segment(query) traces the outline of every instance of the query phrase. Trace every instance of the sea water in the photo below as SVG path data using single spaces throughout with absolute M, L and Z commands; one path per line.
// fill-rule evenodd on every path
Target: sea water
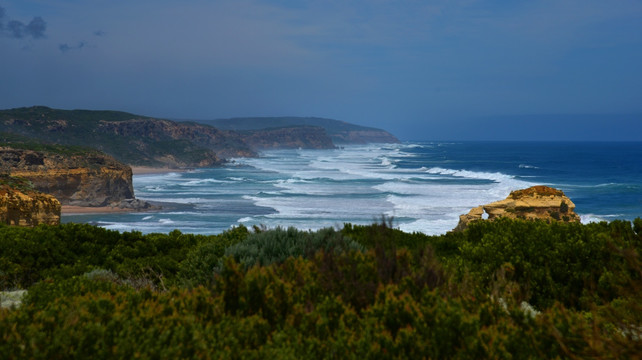
M 407 142 L 402 144 L 385 144 L 355 145 L 329 150 L 282 150 L 266 151 L 257 158 L 240 158 L 223 167 L 162 174 L 134 175 L 135 195 L 141 199 L 166 203 L 162 211 L 109 214 L 63 215 L 62 222 L 86 222 L 121 231 L 168 232 L 177 229 L 185 233 L 216 234 L 238 225 L 274 227 L 279 226 L 313 230 L 325 227 L 340 227 L 345 223 L 370 224 L 384 217 L 393 218 L 393 225 L 404 231 L 441 235 L 457 226 L 459 215 L 468 212 L 472 207 L 504 199 L 511 191 L 537 185 L 546 185 L 563 190 L 574 202 L 583 222 L 620 220 L 631 220 L 642 216 L 642 143 L 561 142 Z

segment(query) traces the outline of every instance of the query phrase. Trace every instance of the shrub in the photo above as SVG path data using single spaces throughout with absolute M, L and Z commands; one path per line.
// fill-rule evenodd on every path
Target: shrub
M 287 257 L 304 257 L 309 258 L 320 250 L 327 252 L 354 250 L 363 250 L 361 245 L 345 237 L 339 232 L 331 228 L 322 229 L 316 232 L 300 231 L 293 227 L 286 229 L 279 227 L 275 229 L 251 234 L 243 241 L 227 248 L 224 256 L 231 256 L 237 261 L 248 267 L 259 265 L 267 265 L 284 261 Z

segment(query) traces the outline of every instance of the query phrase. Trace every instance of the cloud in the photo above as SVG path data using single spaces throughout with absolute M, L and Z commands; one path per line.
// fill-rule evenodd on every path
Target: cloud
M 83 41 L 82 41 L 75 45 L 75 46 L 67 44 L 68 43 L 60 44 L 59 46 L 59 50 L 64 53 L 74 50 L 79 50 L 87 46 L 87 43 Z
M 99 37 L 105 36 L 106 34 L 105 32 L 101 30 L 98 30 L 93 32 L 93 35 Z
M 36 16 L 27 24 L 17 20 L 10 20 L 6 15 L 4 8 L 0 7 L 0 35 L 5 35 L 17 39 L 21 39 L 26 37 L 30 37 L 36 39 L 44 38 L 46 30 L 46 23 L 41 16 Z M 9 20 L 5 25 L 5 20 Z

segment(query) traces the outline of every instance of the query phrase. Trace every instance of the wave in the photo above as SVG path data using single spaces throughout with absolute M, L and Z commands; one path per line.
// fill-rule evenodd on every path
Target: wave
M 545 184 L 575 193 L 579 199 L 590 198 L 597 193 L 638 194 L 640 187 L 635 180 L 625 180 L 628 185 L 609 183 L 620 178 L 604 177 L 598 180 L 582 179 L 574 184 L 574 178 L 565 179 L 570 185 L 561 185 L 545 175 L 520 169 L 536 169 L 537 159 L 521 158 L 494 169 L 470 170 L 488 162 L 486 155 L 469 154 L 461 156 L 462 144 L 450 143 L 409 143 L 392 145 L 360 145 L 328 150 L 281 150 L 264 152 L 261 158 L 239 158 L 233 166 L 205 169 L 198 173 L 183 173 L 135 178 L 134 185 L 137 196 L 149 200 L 173 202 L 188 205 L 176 207 L 185 212 L 155 213 L 141 222 L 141 215 L 128 214 L 110 218 L 127 219 L 126 229 L 136 228 L 145 231 L 170 231 L 174 228 L 201 233 L 223 231 L 234 225 L 295 226 L 302 229 L 320 228 L 345 223 L 370 224 L 383 214 L 395 217 L 399 228 L 405 231 L 416 231 L 432 234 L 444 233 L 456 227 L 459 215 L 467 212 L 473 207 L 506 198 L 511 191 L 539 184 Z M 610 220 L 619 216 L 590 214 L 599 211 L 587 209 L 587 214 L 582 215 L 582 222 Z M 512 172 L 538 174 L 538 178 L 527 178 Z M 104 226 L 118 226 L 116 222 L 109 222 Z M 161 218 L 175 223 L 160 223 Z M 631 190 L 622 186 L 638 186 Z M 569 158 L 569 168 L 574 160 Z M 613 213 L 621 210 L 608 210 Z
M 448 169 L 444 168 L 437 167 L 433 167 L 426 170 L 427 173 L 432 174 L 437 174 L 470 179 L 489 180 L 498 182 L 507 180 L 511 180 L 515 179 L 515 176 L 505 174 L 497 172 L 480 172 L 465 170 Z
M 396 165 L 394 165 L 393 161 L 392 161 L 388 158 L 384 156 L 385 157 L 381 157 L 381 165 L 390 169 L 392 169 L 396 167 Z
M 207 179 L 199 179 L 187 181 L 181 184 L 181 185 L 186 186 L 203 185 L 214 184 L 227 183 L 231 183 L 232 181 L 219 180 L 217 179 L 205 178 Z M 232 180 L 234 179 L 229 178 Z

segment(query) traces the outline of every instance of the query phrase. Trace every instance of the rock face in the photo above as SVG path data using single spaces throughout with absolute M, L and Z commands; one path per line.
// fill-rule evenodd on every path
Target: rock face
M 399 140 L 387 131 L 375 129 L 367 129 L 365 130 L 348 130 L 331 134 L 333 141 L 338 144 L 357 144 L 380 143 L 399 143 Z
M 234 157 L 252 157 L 258 155 L 247 146 L 242 137 L 238 133 L 220 130 L 210 126 L 188 122 L 176 122 L 159 119 L 142 118 L 125 121 L 99 121 L 98 131 L 103 133 L 116 135 L 125 138 L 135 138 L 148 140 L 152 143 L 143 145 L 148 148 L 160 142 L 176 141 L 189 142 L 193 147 L 186 146 L 187 152 L 200 150 L 196 147 L 216 152 L 214 153 L 200 153 L 196 156 L 178 161 L 175 153 L 173 161 L 168 161 L 168 156 L 154 157 L 155 161 L 165 164 L 173 165 L 177 167 L 209 167 L 221 165 L 223 161 L 219 157 L 225 158 Z
M 550 221 L 579 222 L 580 218 L 574 211 L 575 205 L 562 191 L 545 186 L 535 186 L 526 189 L 513 191 L 506 199 L 477 207 L 470 210 L 468 214 L 461 215 L 460 219 L 455 231 L 462 231 L 467 228 L 469 223 L 487 218 L 489 220 L 493 220 L 501 217 L 512 218 L 520 218 L 530 220 L 540 219 Z
M 9 148 L 0 148 L 0 169 L 3 173 L 24 178 L 30 181 L 36 190 L 54 196 L 64 205 L 87 206 L 105 206 L 125 200 L 134 198 L 131 167 L 120 163 L 110 156 L 97 152 L 85 152 L 74 154 L 61 154 Z
M 331 149 L 335 148 L 331 138 L 326 133 L 324 129 L 320 127 L 308 126 L 297 126 L 293 127 L 288 127 L 247 131 L 242 132 L 245 142 L 251 147 L 258 150 L 277 149 L 296 149 L 300 148 L 309 149 Z
M 222 165 L 227 157 L 257 156 L 238 133 L 216 129 L 210 126 L 188 122 L 177 122 L 114 111 L 62 110 L 39 106 L 34 107 L 0 110 L 0 142 L 12 142 L 14 138 L 19 137 L 42 144 L 52 144 L 91 147 L 109 155 L 121 162 L 134 165 L 176 168 L 193 167 L 212 167 Z
M 5 185 L 0 185 L 0 223 L 19 226 L 35 226 L 42 224 L 56 225 L 60 223 L 61 209 L 61 204 L 57 199 L 50 195 L 40 193 L 33 191 L 24 191 Z
M 254 118 L 240 118 L 200 121 L 201 122 L 214 126 L 220 129 L 239 131 L 256 130 L 272 128 L 278 128 L 298 126 L 311 126 L 323 128 L 332 141 L 334 145 L 351 144 L 384 143 L 398 143 L 400 142 L 396 137 L 384 130 L 380 129 L 356 125 L 342 121 L 330 119 L 310 117 L 258 117 Z

